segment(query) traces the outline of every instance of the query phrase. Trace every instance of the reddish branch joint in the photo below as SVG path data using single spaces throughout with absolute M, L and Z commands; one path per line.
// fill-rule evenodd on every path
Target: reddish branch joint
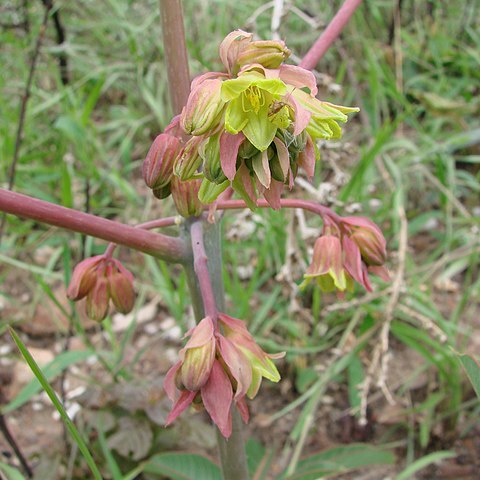
M 232 432 L 232 409 L 235 405 L 245 422 L 248 422 L 249 414 L 245 398 L 254 398 L 258 391 L 263 377 L 275 382 L 280 381 L 280 375 L 271 358 L 281 358 L 284 354 L 268 355 L 258 346 L 242 321 L 220 313 L 216 322 L 211 316 L 205 318 L 185 335 L 190 338 L 180 353 L 180 360 L 167 373 L 164 384 L 168 396 L 174 403 L 167 420 L 167 425 L 171 423 L 186 409 L 192 404 L 197 409 L 204 407 L 225 438 L 229 438 Z
M 131 311 L 133 307 L 135 299 L 135 294 L 133 286 L 133 275 L 117 260 L 103 255 L 89 258 L 81 262 L 75 267 L 71 281 L 67 291 L 67 295 L 69 299 L 76 301 L 80 300 L 86 297 L 86 312 L 88 317 L 96 321 L 101 321 L 105 319 L 109 310 L 110 299 L 117 310 L 122 313 L 127 313 Z

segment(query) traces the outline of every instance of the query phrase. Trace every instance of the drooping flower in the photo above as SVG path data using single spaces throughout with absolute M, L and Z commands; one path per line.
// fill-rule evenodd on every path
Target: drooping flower
M 341 217 L 337 225 L 324 228 L 324 232 L 315 242 L 312 262 L 304 276 L 304 280 L 301 286 L 303 288 L 315 279 L 322 291 L 329 292 L 336 290 L 341 294 L 346 290 L 352 290 L 354 281 L 358 282 L 368 291 L 373 291 L 368 274 L 371 273 L 380 277 L 385 281 L 389 280 L 388 271 L 384 265 L 386 260 L 386 241 L 379 227 L 372 221 L 364 217 Z
M 278 371 L 271 360 L 283 355 L 268 355 L 257 345 L 247 330 L 243 322 L 220 313 L 216 323 L 211 317 L 206 317 L 195 327 L 186 334 L 191 338 L 180 352 L 180 360 L 170 369 L 165 378 L 164 385 L 166 393 L 173 403 L 172 409 L 167 418 L 167 426 L 192 404 L 203 406 L 226 439 L 232 434 L 232 406 L 237 407 L 244 421 L 248 421 L 249 415 L 245 397 L 253 398 L 258 391 L 263 376 L 277 383 L 280 378 Z M 225 333 L 221 333 L 220 324 Z
M 96 321 L 102 321 L 108 314 L 110 299 L 117 310 L 122 313 L 127 313 L 131 311 L 133 307 L 135 299 L 135 294 L 133 286 L 133 275 L 117 260 L 103 255 L 99 255 L 87 259 L 81 262 L 75 267 L 70 284 L 67 290 L 67 295 L 70 300 L 77 301 L 86 297 L 86 312 L 88 317 Z
M 337 289 L 342 292 L 351 287 L 352 282 L 351 277 L 345 268 L 341 241 L 338 236 L 331 234 L 327 234 L 321 236 L 316 240 L 311 264 L 308 268 L 304 276 L 305 280 L 303 286 L 307 285 L 311 280 L 315 279 L 321 290 L 325 292 L 331 292 Z

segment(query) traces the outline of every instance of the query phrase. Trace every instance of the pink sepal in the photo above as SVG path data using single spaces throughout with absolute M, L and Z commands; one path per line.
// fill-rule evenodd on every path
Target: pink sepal
M 345 253 L 344 264 L 347 271 L 356 282 L 363 284 L 363 279 L 362 264 L 361 255 L 360 251 L 357 245 L 347 236 L 343 236 L 342 242 L 344 251 Z
M 170 425 L 179 415 L 185 411 L 192 402 L 198 392 L 192 392 L 187 390 L 183 390 L 179 397 L 173 406 L 172 409 L 167 417 L 166 422 L 166 426 Z
M 164 379 L 163 385 L 166 393 L 169 399 L 173 402 L 177 396 L 178 392 L 175 382 L 175 377 L 182 364 L 182 361 L 179 361 L 171 367 L 167 373 Z
M 232 431 L 232 426 L 231 407 L 233 399 L 233 391 L 231 383 L 227 375 L 218 361 L 215 359 L 208 382 L 202 387 L 201 392 L 202 400 L 206 410 L 225 438 L 229 438 Z
M 245 424 L 247 424 L 249 420 L 250 414 L 249 416 L 249 411 L 247 403 L 245 397 L 241 397 L 237 402 L 236 405 L 243 420 Z
M 307 177 L 310 181 L 312 179 L 315 171 L 315 165 L 316 161 L 315 154 L 315 148 L 312 139 L 308 134 L 307 138 L 307 142 L 304 150 L 299 154 L 298 159 L 298 165 L 304 169 L 307 175 Z
M 283 141 L 281 141 L 278 137 L 274 137 L 274 144 L 275 144 L 280 166 L 283 174 L 283 179 L 286 179 L 290 169 L 290 165 L 289 154 L 288 149 Z
M 220 161 L 223 173 L 231 182 L 234 178 L 236 173 L 236 165 L 239 147 L 245 138 L 242 132 L 235 135 L 230 134 L 227 132 L 223 132 L 220 136 Z
M 272 179 L 270 184 L 270 188 L 263 191 L 263 194 L 266 200 L 269 204 L 274 210 L 279 210 L 281 207 L 281 197 L 285 183 Z
M 314 97 L 317 95 L 318 91 L 316 79 L 312 72 L 301 67 L 293 65 L 281 65 L 279 71 L 279 78 L 286 84 L 299 88 L 307 87 L 310 91 L 311 95 Z
M 218 338 L 218 344 L 221 355 L 228 367 L 232 375 L 237 382 L 237 386 L 235 396 L 236 400 L 244 396 L 246 393 L 252 381 L 252 370 L 250 364 L 240 350 L 238 350 L 232 342 L 223 336 L 219 335 Z

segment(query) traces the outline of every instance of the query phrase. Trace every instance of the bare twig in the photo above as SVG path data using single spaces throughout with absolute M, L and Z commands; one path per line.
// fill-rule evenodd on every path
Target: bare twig
M 0 430 L 5 438 L 5 439 L 12 449 L 17 457 L 22 467 L 28 478 L 33 478 L 33 472 L 15 439 L 11 433 L 6 422 L 4 415 L 0 413 Z
M 345 0 L 344 3 L 322 34 L 307 53 L 299 65 L 306 69 L 310 70 L 314 69 L 316 65 L 326 52 L 335 39 L 338 37 L 353 14 L 360 4 L 362 0 Z
M 284 13 L 284 0 L 275 0 L 272 15 L 271 22 L 271 26 L 272 38 L 276 40 L 280 39 L 279 30 L 281 24 L 281 20 Z
M 47 23 L 52 6 L 52 2 L 50 1 L 45 9 L 43 20 L 38 34 L 31 60 L 29 73 L 24 93 L 22 99 L 20 109 L 18 124 L 13 156 L 8 175 L 8 190 L 12 190 L 15 180 L 16 169 L 19 153 L 23 138 L 23 133 L 26 115 L 27 104 L 31 94 L 31 89 L 38 58 L 45 33 Z M 2 239 L 6 218 L 5 212 L 4 214 L 3 212 L 0 224 L 0 245 Z

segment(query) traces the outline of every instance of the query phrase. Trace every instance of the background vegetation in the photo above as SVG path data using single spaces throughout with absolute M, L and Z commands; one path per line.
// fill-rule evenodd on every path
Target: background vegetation
M 343 141 L 321 145 L 322 159 L 313 184 L 301 180 L 293 194 L 332 205 L 338 212 L 368 215 L 382 226 L 388 241 L 392 283 L 376 283 L 373 295 L 359 290 L 340 301 L 312 290 L 296 291 L 321 226 L 316 219 L 289 212 L 226 213 L 224 229 L 225 282 L 230 315 L 246 320 L 264 349 L 287 351 L 280 385 L 266 386 L 252 405 L 250 460 L 258 478 L 389 478 L 474 478 L 480 468 L 479 403 L 464 374 L 458 352 L 478 356 L 480 344 L 480 201 L 480 44 L 478 3 L 472 0 L 426 2 L 367 0 L 317 68 L 321 97 L 335 103 L 360 106 L 361 112 L 346 127 Z M 19 330 L 76 422 L 105 478 L 159 478 L 159 473 L 181 479 L 173 450 L 212 454 L 213 436 L 201 415 L 190 415 L 169 431 L 161 427 L 168 404 L 163 397 L 160 378 L 172 361 L 192 318 L 183 272 L 126 250 L 119 253 L 136 276 L 138 299 L 133 316 L 114 315 L 101 327 L 90 324 L 64 299 L 64 287 L 77 260 L 104 251 L 104 243 L 8 216 L 0 250 L 0 362 L 2 412 L 38 478 L 86 478 L 86 469 L 59 422 L 50 420 L 53 409 L 40 394 L 39 383 L 31 383 L 6 328 L 9 323 Z M 173 212 L 171 201 L 157 202 L 143 185 L 139 169 L 152 140 L 171 119 L 157 1 L 114 0 L 66 2 L 55 0 L 37 58 L 16 169 L 14 190 L 132 224 Z M 0 4 L 0 184 L 7 187 L 16 142 L 20 108 L 47 2 L 11 0 Z M 221 70 L 217 45 L 235 27 L 253 31 L 261 38 L 271 38 L 273 2 L 184 1 L 184 9 L 192 76 L 208 70 Z M 293 62 L 302 57 L 342 2 L 301 1 L 286 4 L 277 34 L 291 47 Z M 218 472 L 211 463 L 192 456 L 180 462 L 213 479 Z M 10 478 L 16 459 L 6 453 L 0 460 L 0 469 Z M 9 452 L 11 447 L 1 438 L 2 451 Z

